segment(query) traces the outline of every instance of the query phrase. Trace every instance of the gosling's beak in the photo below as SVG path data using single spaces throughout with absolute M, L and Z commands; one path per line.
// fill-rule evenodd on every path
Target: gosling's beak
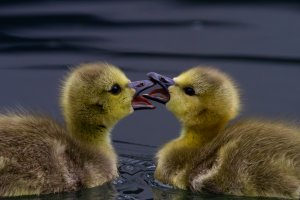
M 144 94 L 143 96 L 151 100 L 157 101 L 157 102 L 165 104 L 166 103 L 170 100 L 170 95 L 168 89 L 169 86 L 174 85 L 175 82 L 174 82 L 172 78 L 167 77 L 154 72 L 151 72 L 146 75 L 150 78 L 151 82 L 152 81 L 159 84 L 162 88 L 153 90 L 148 94 Z
M 163 87 L 163 88 L 167 90 L 169 86 L 174 85 L 175 81 L 174 83 L 173 79 L 166 76 L 164 76 L 154 72 L 151 72 L 147 73 L 147 75 L 150 79 L 151 80 L 156 83 L 157 83 Z
M 134 110 L 152 109 L 155 109 L 155 106 L 150 103 L 147 99 L 142 96 L 139 95 L 140 93 L 149 88 L 156 84 L 155 83 L 149 80 L 143 80 L 139 81 L 136 81 L 129 83 L 129 87 L 135 89 L 136 92 L 133 98 L 132 102 L 132 106 Z

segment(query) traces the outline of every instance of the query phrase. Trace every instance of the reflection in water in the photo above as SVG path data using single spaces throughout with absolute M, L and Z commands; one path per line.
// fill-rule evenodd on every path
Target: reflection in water
M 18 200 L 16 199 L 23 200 L 62 200 L 60 199 L 69 200 L 77 199 L 80 200 L 96 200 L 94 199 L 101 200 L 112 200 L 116 198 L 117 197 L 117 193 L 113 185 L 111 184 L 105 184 L 105 185 L 98 187 L 82 190 L 76 192 L 70 193 L 62 193 L 46 195 L 36 196 L 30 196 L 11 198 L 4 198 L 2 199 Z
M 152 158 L 148 156 L 142 157 L 137 157 L 128 155 L 128 156 L 124 155 L 120 158 L 120 162 L 119 171 L 120 175 L 119 179 L 114 182 L 116 188 L 119 193 L 120 197 L 127 199 L 139 199 L 139 197 L 144 197 L 142 198 L 148 199 L 152 198 L 152 194 L 151 189 L 148 184 L 151 180 L 153 176 L 152 175 L 155 169 L 155 166 L 152 161 Z

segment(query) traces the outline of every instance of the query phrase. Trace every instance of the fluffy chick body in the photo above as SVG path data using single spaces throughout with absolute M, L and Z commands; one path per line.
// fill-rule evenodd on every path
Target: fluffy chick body
M 171 97 L 166 106 L 179 120 L 183 126 L 180 137 L 165 144 L 157 154 L 157 168 L 155 172 L 155 178 L 163 183 L 170 184 L 182 189 L 189 189 L 195 191 L 207 191 L 215 193 L 245 196 L 261 196 L 285 198 L 300 198 L 300 132 L 299 128 L 279 122 L 273 122 L 262 120 L 245 120 L 228 126 L 228 121 L 236 117 L 240 108 L 239 97 L 237 88 L 229 76 L 217 70 L 209 68 L 196 67 L 174 78 L 175 85 L 168 88 Z M 186 88 L 191 88 L 195 91 L 195 95 L 186 95 Z

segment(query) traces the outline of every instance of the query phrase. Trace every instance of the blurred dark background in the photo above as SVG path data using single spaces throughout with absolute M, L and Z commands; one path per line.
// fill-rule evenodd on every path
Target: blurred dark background
M 144 79 L 147 72 L 154 71 L 171 76 L 175 76 L 184 70 L 197 65 L 205 65 L 217 67 L 228 73 L 236 80 L 242 91 L 243 110 L 240 117 L 257 116 L 296 122 L 300 120 L 300 6 L 299 1 L 212 1 L 130 0 L 58 0 L 0 0 L 0 89 L 1 93 L 0 104 L 1 110 L 12 109 L 16 106 L 47 113 L 62 121 L 58 101 L 61 81 L 68 69 L 82 62 L 97 61 L 105 61 L 121 67 L 132 80 Z M 158 146 L 177 136 L 179 131 L 179 123 L 162 105 L 157 105 L 158 109 L 151 111 L 139 111 L 119 123 L 113 133 L 113 138 L 124 142 Z M 139 152 L 152 154 L 155 149 L 140 148 Z M 117 144 L 119 151 L 125 151 L 128 147 Z
M 47 113 L 63 122 L 58 103 L 61 82 L 69 69 L 83 62 L 100 61 L 109 62 L 122 68 L 131 80 L 145 79 L 145 74 L 150 71 L 161 73 L 172 77 L 189 68 L 198 65 L 217 67 L 231 75 L 241 88 L 243 108 L 239 118 L 260 117 L 280 119 L 299 124 L 300 114 L 300 1 L 259 0 L 239 1 L 158 0 L 0 0 L 0 108 L 2 112 L 22 107 L 28 110 Z M 156 104 L 158 109 L 150 111 L 138 111 L 120 122 L 113 132 L 113 138 L 120 157 L 119 168 L 120 178 L 113 183 L 113 187 L 98 187 L 77 192 L 38 197 L 31 197 L 22 199 L 106 199 L 130 200 L 143 199 L 152 199 L 155 195 L 159 200 L 188 199 L 245 199 L 231 196 L 209 196 L 193 194 L 179 190 L 166 189 L 153 180 L 154 165 L 152 159 L 157 147 L 178 135 L 180 126 L 176 119 L 161 105 Z

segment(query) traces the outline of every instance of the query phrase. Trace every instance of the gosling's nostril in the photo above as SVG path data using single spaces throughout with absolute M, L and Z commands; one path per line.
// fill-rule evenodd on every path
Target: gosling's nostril
M 168 83 L 168 82 L 164 77 L 160 77 L 159 79 L 161 82 Z
M 140 83 L 135 87 L 143 87 L 145 85 L 142 81 L 141 83 Z
M 154 84 L 155 86 L 155 83 L 149 80 L 143 80 L 139 81 L 136 81 L 129 83 L 129 87 L 134 89 L 136 93 L 135 95 L 137 96 L 143 91 L 153 86 Z

